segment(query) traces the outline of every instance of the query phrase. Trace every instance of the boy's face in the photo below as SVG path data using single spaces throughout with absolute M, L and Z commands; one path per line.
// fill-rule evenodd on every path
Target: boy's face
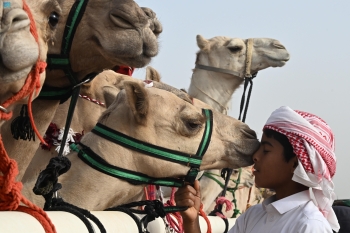
M 284 154 L 284 149 L 282 145 L 276 140 L 272 137 L 270 138 L 263 134 L 261 141 L 260 147 L 253 156 L 254 166 L 255 171 L 253 173 L 255 176 L 255 181 L 257 186 L 263 188 L 277 189 L 289 184 L 291 181 L 295 167 L 294 168 L 295 160 L 296 159 L 292 159 L 288 162 L 285 161 Z

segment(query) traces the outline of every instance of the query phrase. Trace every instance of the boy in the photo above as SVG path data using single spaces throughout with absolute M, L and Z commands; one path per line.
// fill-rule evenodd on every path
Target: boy
M 298 111 L 294 111 L 288 107 L 281 107 L 272 113 L 264 127 L 260 148 L 253 156 L 255 181 L 257 186 L 273 189 L 277 194 L 250 208 L 237 219 L 234 226 L 228 233 L 245 233 L 264 232 L 283 233 L 287 232 L 294 233 L 326 233 L 339 230 L 339 224 L 331 206 L 335 197 L 331 178 L 334 176 L 336 165 L 334 150 L 334 138 L 331 129 L 321 118 L 309 113 Z M 179 189 L 176 194 L 175 199 L 178 206 L 189 206 L 189 209 L 182 213 L 185 233 L 193 233 L 200 232 L 198 220 L 198 213 L 200 202 L 200 194 L 199 183 L 195 181 L 194 188 L 188 185 Z

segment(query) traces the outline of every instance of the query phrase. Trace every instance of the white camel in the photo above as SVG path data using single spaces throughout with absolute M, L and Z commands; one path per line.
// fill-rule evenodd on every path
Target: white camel
M 155 14 L 150 14 L 151 10 L 147 8 L 141 9 L 133 0 L 113 1 L 92 0 L 88 2 L 82 18 L 72 39 L 72 43 L 69 58 L 70 65 L 77 82 L 81 82 L 87 75 L 120 65 L 126 65 L 134 67 L 142 67 L 149 63 L 151 58 L 155 56 L 158 52 L 158 41 L 157 37 L 161 31 L 161 25 L 155 17 Z M 18 141 L 12 138 L 10 131 L 10 122 L 3 125 L 2 133 L 4 135 L 4 145 L 11 157 L 19 161 L 19 172 L 18 179 L 22 179 L 25 171 L 39 146 L 39 140 L 34 141 Z M 69 12 L 75 0 L 59 1 L 58 7 L 62 11 L 56 11 L 49 19 L 50 26 L 56 30 L 56 35 L 50 40 L 48 54 L 59 54 L 63 45 L 63 33 L 66 28 L 71 28 L 65 26 Z M 60 102 L 60 99 L 49 100 L 43 99 L 36 99 L 33 103 L 33 114 L 39 133 L 43 135 L 52 121 L 55 112 Z M 47 70 L 45 85 L 51 88 L 59 88 L 58 91 L 70 91 L 73 87 L 64 71 L 55 69 L 49 67 Z M 18 108 L 14 111 L 14 115 L 19 115 L 20 108 Z
M 152 88 L 146 88 L 139 82 L 124 82 L 124 89 L 117 96 L 114 102 L 103 114 L 99 120 L 99 127 L 110 129 L 147 143 L 172 150 L 172 153 L 184 152 L 186 160 L 193 157 L 188 155 L 196 154 L 204 133 L 209 129 L 210 121 L 208 115 L 203 113 L 201 108 L 193 105 L 188 98 L 180 98 L 168 91 Z M 72 162 L 72 168 L 58 180 L 64 185 L 59 194 L 68 202 L 90 210 L 101 210 L 113 206 L 129 202 L 139 198 L 145 185 L 132 185 L 124 180 L 116 178 L 98 171 L 89 166 L 79 158 L 77 152 L 73 152 L 67 156 Z M 210 142 L 200 166 L 200 170 L 217 169 L 225 167 L 237 168 L 252 164 L 251 154 L 257 149 L 259 144 L 255 133 L 246 124 L 213 110 L 213 124 Z M 156 179 L 163 177 L 181 178 L 189 172 L 189 167 L 175 162 L 166 161 L 156 157 L 148 156 L 141 152 L 129 149 L 106 139 L 94 131 L 84 135 L 81 143 L 88 147 L 106 161 L 114 166 L 133 171 L 139 172 Z M 198 105 L 209 108 L 209 106 L 196 100 Z M 78 145 L 78 149 L 84 148 L 82 145 Z M 32 199 L 40 202 L 37 197 Z M 184 164 L 190 165 L 185 160 Z
M 191 96 L 201 100 L 221 112 L 226 114 L 228 109 L 228 104 L 231 99 L 234 92 L 243 82 L 245 76 L 249 76 L 263 69 L 270 67 L 281 67 L 288 61 L 290 57 L 288 52 L 278 40 L 266 38 L 243 39 L 218 36 L 210 39 L 204 39 L 201 35 L 197 35 L 197 44 L 200 49 L 197 56 L 190 85 L 188 92 Z M 206 213 L 211 211 L 212 204 L 222 190 L 219 184 L 213 180 L 207 177 L 201 178 L 202 199 Z M 254 204 L 261 199 L 259 191 L 255 191 L 256 187 L 253 187 L 252 194 L 249 204 Z M 225 182 L 220 176 L 220 171 L 212 169 L 211 173 L 215 173 L 219 178 L 220 182 Z M 246 209 L 246 202 L 242 205 L 238 205 L 238 209 L 242 212 Z M 243 194 L 244 196 L 237 195 L 239 200 L 243 199 L 247 200 L 248 194 Z M 247 193 L 248 187 L 245 191 Z M 256 198 L 254 194 L 258 195 Z

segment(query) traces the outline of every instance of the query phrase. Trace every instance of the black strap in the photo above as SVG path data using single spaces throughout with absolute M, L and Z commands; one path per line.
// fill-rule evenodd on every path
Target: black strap
M 60 99 L 62 103 L 68 99 L 74 88 L 79 82 L 76 78 L 76 74 L 71 67 L 71 63 L 69 59 L 70 53 L 75 33 L 80 22 L 84 14 L 86 7 L 88 3 L 88 0 L 76 0 L 72 6 L 67 19 L 62 38 L 61 50 L 61 54 L 47 54 L 47 69 L 51 70 L 58 69 L 63 70 L 66 76 L 69 80 L 73 88 L 61 89 L 55 89 L 48 87 L 44 87 L 44 90 L 39 94 L 39 98 L 48 99 Z
M 257 73 L 255 73 L 251 78 L 247 77 L 245 78 L 244 83 L 244 89 L 241 100 L 240 107 L 240 112 L 238 120 L 240 120 L 242 119 L 242 122 L 245 122 L 248 108 L 249 106 L 250 99 L 253 85 L 253 81 L 251 80 L 256 77 Z M 248 85 L 249 83 L 250 85 L 248 93 L 247 100 L 245 96 Z M 245 100 L 248 101 L 245 104 Z M 242 117 L 242 112 L 243 114 L 243 118 L 240 117 Z M 244 110 L 244 114 L 243 112 Z
M 59 198 L 54 198 L 52 201 L 52 206 L 48 208 L 44 208 L 45 211 L 63 211 L 68 212 L 73 214 L 83 221 L 89 232 L 89 233 L 93 233 L 95 232 L 91 224 L 88 220 L 89 219 L 95 223 L 99 229 L 101 233 L 106 233 L 106 230 L 103 225 L 99 220 L 97 217 L 92 214 L 87 210 L 78 207 L 63 201 L 63 199 Z
M 48 69 L 60 69 L 64 70 L 69 79 L 70 79 L 71 83 L 75 85 L 77 83 L 74 78 L 74 73 L 71 67 L 70 61 L 69 60 L 69 56 L 71 48 L 75 33 L 80 22 L 84 14 L 86 7 L 88 3 L 88 0 L 76 0 L 71 9 L 67 18 L 64 32 L 62 37 L 61 54 L 48 54 L 47 59 Z
M 166 186 L 171 187 L 179 187 L 183 186 L 184 182 L 182 179 L 172 178 L 159 178 L 151 177 L 142 173 L 129 170 L 118 167 L 110 164 L 98 155 L 88 147 L 81 143 L 78 144 L 83 148 L 78 152 L 78 156 L 80 159 L 91 167 L 107 175 L 117 178 L 125 180 L 131 184 L 135 185 L 146 184 L 150 184 Z M 71 148 L 74 147 L 75 144 L 71 144 Z
M 145 214 L 145 216 L 141 219 L 141 223 L 142 223 L 146 232 L 148 232 L 147 229 L 148 223 L 154 220 L 159 217 L 164 218 L 167 213 L 172 213 L 180 211 L 184 211 L 189 207 L 172 206 L 168 207 L 164 207 L 163 203 L 158 200 L 147 200 L 145 201 L 141 201 L 120 205 L 119 206 L 106 209 L 106 211 L 118 211 L 121 209 L 126 209 L 131 212 L 137 214 Z M 144 206 L 144 210 L 134 209 L 131 208 L 137 207 L 141 207 L 139 206 Z
M 143 154 L 146 154 L 153 157 L 159 158 L 164 160 L 164 156 L 160 155 L 161 154 L 154 153 L 150 150 L 144 150 L 142 149 L 125 142 L 125 141 L 121 140 L 117 140 L 114 138 L 108 136 L 104 133 L 97 129 L 101 129 L 109 132 L 119 138 L 134 142 L 136 144 L 143 145 L 146 147 L 156 150 L 163 151 L 183 157 L 191 159 L 197 159 L 199 162 L 202 158 L 203 157 L 199 156 L 192 155 L 178 151 L 172 150 L 155 145 L 139 140 L 134 138 L 112 129 L 100 123 L 96 123 L 95 129 L 94 127 L 91 132 L 107 140 L 124 147 L 132 150 L 137 151 Z M 169 157 L 166 160 L 177 163 L 185 165 L 189 165 L 193 167 L 197 167 L 197 169 L 200 165 L 198 161 L 198 164 L 191 163 L 187 161 L 180 161 Z
M 80 90 L 80 85 L 73 90 L 73 91 L 71 100 L 68 111 L 65 126 L 63 136 L 61 141 L 60 148 L 59 152 L 57 156 L 59 157 L 63 157 L 63 153 L 65 146 L 67 138 L 71 123 L 73 117 L 76 104 L 79 96 Z
M 47 100 L 60 100 L 60 104 L 64 103 L 66 101 L 71 97 L 72 93 L 73 90 L 70 88 L 61 88 L 49 86 L 44 84 L 42 88 L 38 97 L 37 97 L 38 99 Z
M 240 107 L 240 111 L 238 120 L 241 120 L 242 114 L 243 113 L 243 117 L 242 122 L 245 122 L 248 108 L 250 100 L 253 84 L 253 78 L 255 78 L 257 74 L 258 73 L 256 73 L 251 76 L 253 77 L 245 77 L 244 84 L 244 89 L 241 100 Z M 229 181 L 233 171 L 233 169 L 225 168 L 224 167 L 223 172 L 226 173 L 225 184 L 222 192 L 220 196 L 221 196 L 225 197 Z M 249 84 L 250 84 L 246 104 L 245 101 L 245 96 L 248 85 Z M 223 205 L 219 206 L 219 209 L 222 210 L 222 206 Z

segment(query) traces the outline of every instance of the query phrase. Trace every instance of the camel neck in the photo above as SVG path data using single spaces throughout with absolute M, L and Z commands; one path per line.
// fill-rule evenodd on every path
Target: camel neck
M 243 81 L 241 78 L 232 75 L 219 73 L 203 70 L 199 70 L 195 69 L 193 73 L 192 78 L 189 89 L 189 95 L 195 98 L 199 99 L 208 104 L 218 111 L 224 113 L 227 109 L 227 105 L 231 98 L 233 93 L 239 86 Z

